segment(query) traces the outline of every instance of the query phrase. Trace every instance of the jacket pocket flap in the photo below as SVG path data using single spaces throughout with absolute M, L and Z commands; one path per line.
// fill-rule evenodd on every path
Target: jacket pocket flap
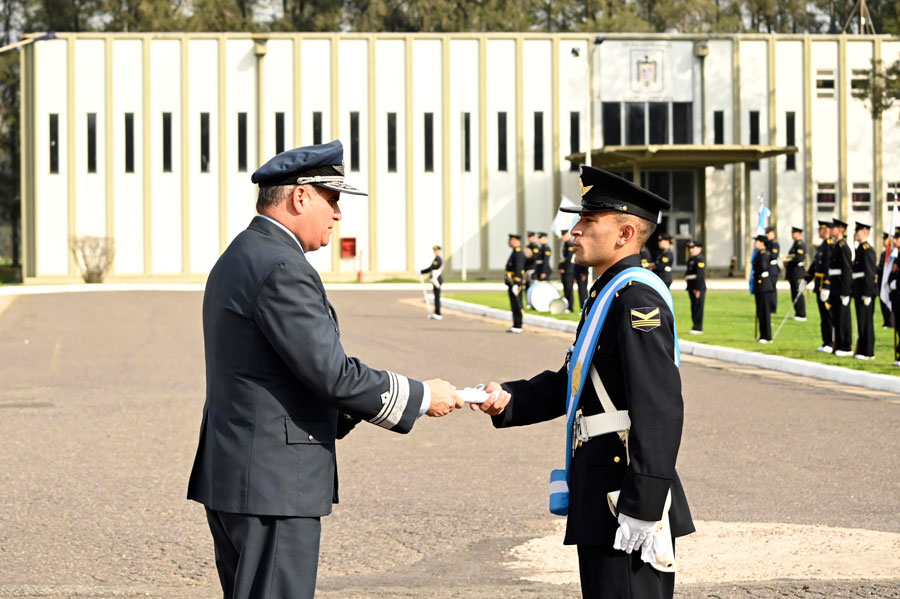
M 313 421 L 297 420 L 287 417 L 285 418 L 286 438 L 286 444 L 321 444 L 334 443 L 335 439 L 335 434 L 331 422 L 327 420 L 317 420 Z

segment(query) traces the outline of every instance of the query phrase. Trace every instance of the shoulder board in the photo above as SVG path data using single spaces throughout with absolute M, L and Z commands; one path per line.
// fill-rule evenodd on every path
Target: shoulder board
M 827 244 L 832 245 L 834 243 L 832 239 L 827 239 L 826 242 Z
M 863 249 L 866 250 L 868 250 L 870 247 L 868 243 L 864 243 L 863 245 Z
M 521 250 L 521 248 L 520 247 L 516 247 L 514 251 L 516 252 L 520 252 Z
M 662 261 L 664 262 L 668 262 L 669 260 L 666 256 L 662 257 Z
M 699 262 L 698 265 L 699 268 L 705 268 L 705 263 L 703 262 Z
M 802 249 L 798 249 L 797 252 L 799 254 L 803 254 L 804 252 L 804 250 Z

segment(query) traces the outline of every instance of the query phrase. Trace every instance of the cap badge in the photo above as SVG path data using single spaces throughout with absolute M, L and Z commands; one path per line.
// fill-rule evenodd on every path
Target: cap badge
M 582 181 L 579 179 L 581 194 L 582 198 L 585 195 L 592 189 L 593 185 L 585 186 L 584 186 Z

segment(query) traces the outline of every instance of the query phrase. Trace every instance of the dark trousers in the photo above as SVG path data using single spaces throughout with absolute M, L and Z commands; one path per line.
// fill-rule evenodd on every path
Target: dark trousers
M 791 301 L 794 302 L 794 309 L 796 317 L 806 318 L 806 314 L 805 299 L 803 295 L 803 287 L 801 287 L 801 283 L 802 278 L 792 278 L 789 280 L 791 292 Z
M 878 302 L 879 301 L 883 323 L 883 327 L 892 327 L 891 311 L 890 306 L 882 301 L 879 296 Z
M 568 309 L 576 312 L 576 308 L 574 304 L 573 290 L 574 280 L 574 273 L 564 271 L 561 275 L 561 279 L 563 287 L 564 296 L 568 304 Z
M 771 300 L 770 296 L 776 293 L 773 291 L 759 292 L 755 293 L 756 307 L 756 311 L 759 327 L 759 339 L 772 340 L 771 319 Z
M 823 345 L 824 346 L 833 347 L 833 328 L 830 311 L 823 301 L 819 297 L 818 292 L 816 295 L 820 319 L 820 327 Z
M 605 547 L 577 545 L 582 593 L 583 599 L 672 599 L 674 592 L 675 573 L 659 572 L 641 560 L 639 550 L 635 550 L 631 554 Z
M 434 314 L 439 315 L 441 314 L 441 308 L 440 299 L 441 287 L 433 285 L 434 307 Z
M 894 352 L 894 361 L 900 360 L 900 317 L 895 316 L 893 319 Z M 892 305 L 897 306 L 896 301 Z
M 706 290 L 700 291 L 699 297 L 695 297 L 694 291 L 689 290 L 688 293 L 690 302 L 692 321 L 692 330 L 702 331 L 703 327 L 703 316 Z
M 856 312 L 857 326 L 857 335 L 858 335 L 855 354 L 866 356 L 874 356 L 874 297 L 871 298 L 868 306 L 865 305 L 861 297 L 854 297 L 854 304 Z
M 839 295 L 832 293 L 829 302 L 831 305 L 831 317 L 834 330 L 834 350 L 850 351 L 852 340 L 852 326 L 850 318 L 850 305 L 844 306 Z
M 579 303 L 578 310 L 580 311 L 583 307 L 588 297 L 587 276 L 583 280 L 581 277 L 577 277 L 578 294 L 579 298 Z
M 225 599 L 312 599 L 315 594 L 321 527 L 320 519 L 245 515 L 218 511 L 207 508 L 206 513 L 214 543 L 216 564 Z
M 770 305 L 770 310 L 771 314 L 777 313 L 777 303 L 778 295 L 777 290 L 770 293 L 769 299 Z M 777 284 L 777 276 L 774 280 Z
M 508 285 L 508 295 L 510 302 L 511 309 L 513 317 L 513 327 L 518 328 L 522 328 L 522 300 L 523 290 L 520 285 L 518 289 L 518 293 L 513 293 L 513 289 L 511 285 Z

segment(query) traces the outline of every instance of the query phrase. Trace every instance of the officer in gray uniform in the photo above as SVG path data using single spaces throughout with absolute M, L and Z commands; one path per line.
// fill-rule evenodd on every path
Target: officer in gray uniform
M 441 312 L 440 299 L 441 288 L 443 283 L 442 268 L 441 247 L 437 245 L 433 246 L 434 258 L 431 264 L 426 268 L 421 270 L 420 274 L 428 274 L 433 287 L 434 305 L 434 313 L 429 317 L 436 320 L 442 320 Z
M 834 355 L 844 357 L 852 356 L 852 326 L 850 315 L 852 252 L 844 236 L 849 224 L 834 218 L 831 229 L 831 233 L 834 243 L 824 287 L 828 297 L 824 300 L 829 304 L 834 332 Z
M 872 226 L 857 221 L 855 228 L 854 239 L 858 243 L 852 264 L 852 275 L 851 292 L 854 302 L 857 324 L 857 343 L 854 358 L 864 360 L 874 359 L 874 314 L 876 290 L 875 285 L 876 257 L 874 248 L 867 241 Z
M 789 282 L 791 291 L 791 300 L 793 304 L 795 313 L 794 320 L 801 321 L 806 321 L 806 314 L 805 299 L 802 293 L 804 285 L 800 285 L 806 274 L 806 246 L 802 236 L 803 230 L 797 227 L 792 227 L 792 233 L 793 243 L 788 253 L 783 260 L 785 265 L 786 278 Z
M 674 317 L 662 297 L 645 283 L 634 282 L 617 293 L 599 337 L 592 363 L 603 389 L 617 409 L 629 411 L 631 424 L 627 447 L 616 433 L 603 434 L 575 444 L 569 474 L 570 495 L 565 543 L 577 546 L 583 597 L 591 599 L 667 599 L 673 597 L 674 572 L 660 572 L 643 560 L 639 547 L 616 550 L 617 533 L 623 539 L 653 532 L 662 516 L 667 496 L 671 492 L 670 525 L 674 538 L 692 533 L 694 528 L 684 491 L 675 469 L 682 431 L 683 403 L 679 370 L 674 360 Z M 661 210 L 669 208 L 670 202 L 606 171 L 582 166 L 581 180 L 583 192 L 581 206 L 561 209 L 581 212 L 582 218 L 571 231 L 575 239 L 575 260 L 594 267 L 599 275 L 582 314 L 588 314 L 597 295 L 613 277 L 629 267 L 640 267 L 639 247 L 654 228 Z M 566 413 L 568 389 L 568 368 L 565 362 L 559 370 L 547 370 L 530 379 L 488 384 L 486 391 L 508 392 L 512 396 L 482 404 L 480 409 L 492 416 L 494 426 L 500 428 L 528 425 L 556 418 Z M 580 409 L 586 418 L 604 411 L 591 375 L 581 396 Z M 617 519 L 607 506 L 607 492 L 619 491 Z M 619 221 L 623 212 L 631 217 Z
M 198 447 L 188 488 L 188 498 L 204 504 L 215 550 L 215 560 L 224 594 L 228 599 L 309 599 L 314 597 L 322 516 L 329 514 L 338 497 L 335 443 L 362 419 L 399 434 L 409 432 L 420 415 L 440 416 L 464 404 L 451 385 L 438 379 L 421 382 L 393 372 L 373 369 L 343 352 L 336 313 L 329 301 L 319 276 L 305 256 L 329 243 L 332 225 L 342 217 L 338 202 L 341 193 L 366 195 L 344 182 L 341 143 L 335 141 L 282 152 L 257 170 L 250 179 L 259 185 L 256 217 L 230 244 L 209 273 L 202 309 L 206 370 L 206 396 Z

